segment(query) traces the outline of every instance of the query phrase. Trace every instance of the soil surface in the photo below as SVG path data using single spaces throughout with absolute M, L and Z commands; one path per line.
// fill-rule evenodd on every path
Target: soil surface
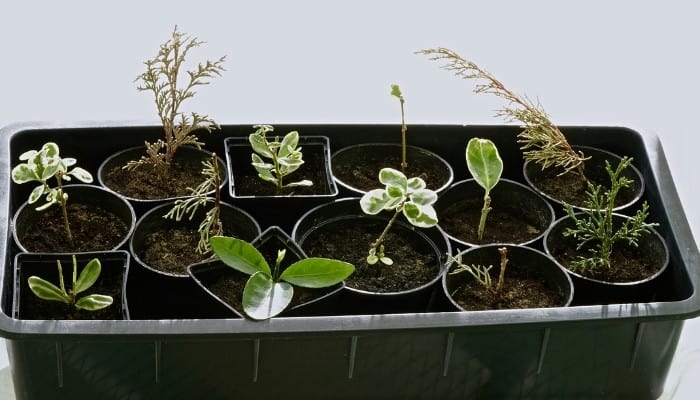
M 540 235 L 542 231 L 522 218 L 524 210 L 519 210 L 521 214 L 515 214 L 509 210 L 496 207 L 492 204 L 492 208 L 487 217 L 483 239 L 478 240 L 478 229 L 483 201 L 474 199 L 452 204 L 439 215 L 441 228 L 447 233 L 456 238 L 467 243 L 477 244 L 492 243 L 524 243 Z
M 68 201 L 67 210 L 70 229 L 73 238 L 74 246 L 71 246 L 66 234 L 62 210 L 60 206 L 55 205 L 42 212 L 39 220 L 31 224 L 20 238 L 20 241 L 27 250 L 33 252 L 75 252 L 111 250 L 127 236 L 128 226 L 117 216 L 95 205 L 90 205 Z
M 181 275 L 188 275 L 187 267 L 191 264 L 203 261 L 209 258 L 209 256 L 200 254 L 195 251 L 200 237 L 199 233 L 196 228 L 166 226 L 153 229 L 145 237 L 142 254 L 138 255 L 146 264 L 160 271 L 172 274 Z
M 315 231 L 306 238 L 302 246 L 309 257 L 323 257 L 339 259 L 355 265 L 355 271 L 346 281 L 347 287 L 373 292 L 397 292 L 419 287 L 433 280 L 440 272 L 441 261 L 434 248 L 417 234 L 404 226 L 395 224 L 388 233 L 384 242 L 386 255 L 393 259 L 394 265 L 388 266 L 378 263 L 370 266 L 366 261 L 370 243 L 376 240 L 387 223 L 383 220 L 359 218 L 355 219 L 347 219 L 330 223 Z

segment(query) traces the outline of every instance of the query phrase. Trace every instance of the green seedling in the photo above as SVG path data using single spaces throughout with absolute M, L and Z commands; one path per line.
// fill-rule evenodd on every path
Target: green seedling
M 209 203 L 212 203 L 212 207 L 208 210 L 198 228 L 200 238 L 196 250 L 200 254 L 208 254 L 212 251 L 209 242 L 209 237 L 223 234 L 223 225 L 221 219 L 221 196 L 220 191 L 221 181 L 216 154 L 212 153 L 211 160 L 203 161 L 203 165 L 202 174 L 206 179 L 194 189 L 190 188 L 191 196 L 183 199 L 179 199 L 175 201 L 173 206 L 165 216 L 163 217 L 180 221 L 187 215 L 189 220 L 193 219 L 196 212 L 200 206 L 204 206 Z M 208 194 L 213 191 L 214 193 L 213 197 Z
M 76 256 L 73 254 L 72 259 L 73 264 L 72 283 L 70 290 L 66 290 L 64 282 L 61 262 L 57 259 L 57 264 L 59 279 L 59 287 L 37 276 L 32 276 L 28 278 L 28 283 L 31 290 L 36 296 L 44 300 L 61 302 L 76 307 L 74 308 L 90 311 L 96 311 L 107 307 L 113 303 L 112 297 L 107 295 L 93 294 L 78 298 L 78 294 L 82 293 L 91 287 L 97 280 L 101 272 L 101 264 L 99 259 L 95 258 L 89 261 L 78 277 Z
M 244 312 L 251 318 L 257 320 L 269 319 L 279 314 L 289 306 L 293 296 L 293 286 L 309 288 L 322 288 L 331 286 L 341 282 L 354 272 L 354 265 L 342 261 L 324 258 L 308 258 L 297 261 L 281 271 L 281 264 L 285 256 L 286 250 L 279 250 L 275 265 L 271 268 L 261 253 L 251 244 L 242 240 L 230 237 L 220 236 L 215 236 L 210 239 L 211 247 L 220 260 L 228 266 L 250 276 L 245 286 L 242 301 Z
M 478 240 L 482 241 L 488 214 L 491 210 L 490 206 L 491 202 L 490 192 L 496 186 L 500 179 L 503 168 L 503 162 L 494 143 L 487 139 L 476 138 L 472 138 L 468 143 L 466 151 L 466 160 L 468 169 L 476 181 L 485 191 L 483 205 L 478 230 Z
M 476 264 L 469 265 L 462 263 L 462 252 L 458 252 L 457 256 L 453 257 L 448 254 L 448 260 L 455 263 L 458 266 L 449 275 L 454 275 L 466 272 L 470 274 L 475 279 L 485 288 L 493 290 L 494 294 L 500 297 L 504 283 L 505 273 L 509 259 L 507 257 L 508 251 L 506 247 L 500 247 L 498 249 L 500 256 L 500 267 L 499 276 L 495 287 L 494 288 L 490 272 L 493 266 L 476 265 Z
M 170 39 L 161 45 L 158 54 L 153 58 L 145 61 L 146 71 L 137 77 L 138 91 L 147 91 L 153 93 L 159 117 L 164 129 L 164 138 L 152 143 L 145 141 L 147 154 L 140 159 L 128 163 L 123 167 L 130 170 L 143 165 L 150 165 L 155 168 L 169 165 L 179 148 L 184 145 L 192 145 L 200 149 L 203 144 L 193 132 L 202 129 L 209 132 L 220 127 L 211 117 L 192 112 L 189 116 L 179 110 L 184 101 L 195 96 L 195 87 L 209 84 L 209 79 L 220 75 L 225 70 L 222 66 L 226 57 L 224 56 L 215 61 L 208 61 L 198 64 L 196 69 L 183 71 L 183 64 L 190 50 L 205 43 L 180 32 L 175 25 Z M 184 72 L 189 79 L 185 82 L 181 82 L 178 77 Z M 156 168 L 160 171 L 164 168 Z
M 408 178 L 401 172 L 391 168 L 382 168 L 379 173 L 379 181 L 386 186 L 382 189 L 374 189 L 366 193 L 359 201 L 364 214 L 375 215 L 384 210 L 393 210 L 394 214 L 380 235 L 370 246 L 367 259 L 368 264 L 373 265 L 380 261 L 386 265 L 393 265 L 393 260 L 385 254 L 384 241 L 386 235 L 401 212 L 411 224 L 417 227 L 426 228 L 435 226 L 438 221 L 436 212 L 433 206 L 437 199 L 437 195 L 434 191 L 427 189 L 425 181 L 418 177 Z
M 265 125 L 255 125 L 256 130 L 253 134 L 249 135 L 249 141 L 254 151 L 251 156 L 253 166 L 262 180 L 275 184 L 278 195 L 282 193 L 283 189 L 294 187 L 303 187 L 314 185 L 310 180 L 304 180 L 283 184 L 283 178 L 297 170 L 304 162 L 301 147 L 298 147 L 299 135 L 297 131 L 292 131 L 286 134 L 280 143 L 278 136 L 273 141 L 269 141 L 267 137 L 268 133 L 274 130 L 273 126 Z M 264 161 L 263 157 L 269 160 L 269 162 Z
M 407 162 L 407 140 L 406 136 L 407 128 L 405 121 L 405 115 L 404 106 L 405 100 L 399 87 L 400 86 L 396 84 L 392 84 L 390 94 L 398 99 L 400 103 L 401 111 L 401 118 L 402 124 L 401 128 L 402 140 L 402 157 L 401 168 L 403 173 L 406 174 Z
M 615 242 L 623 241 L 632 246 L 638 246 L 638 239 L 644 234 L 649 234 L 651 228 L 658 225 L 658 223 L 646 223 L 649 205 L 646 201 L 633 217 L 624 221 L 620 227 L 616 229 L 613 225 L 613 211 L 616 197 L 621 189 L 629 187 L 633 181 L 621 175 L 624 170 L 631 164 L 632 158 L 624 157 L 614 171 L 606 159 L 606 169 L 611 182 L 610 190 L 603 192 L 602 186 L 589 183 L 587 193 L 587 198 L 583 212 L 584 216 L 580 217 L 576 214 L 570 204 L 565 204 L 566 213 L 575 222 L 575 228 L 566 228 L 562 235 L 577 239 L 577 249 L 589 248 L 591 253 L 590 257 L 580 257 L 568 267 L 573 271 L 584 271 L 591 268 L 604 267 L 610 267 L 610 258 Z
M 19 185 L 28 182 L 36 182 L 40 183 L 31 192 L 28 199 L 28 204 L 35 204 L 43 195 L 47 195 L 44 204 L 36 208 L 37 211 L 42 211 L 55 204 L 61 205 L 62 210 L 66 236 L 70 245 L 74 246 L 73 239 L 68 221 L 67 206 L 68 194 L 63 191 L 63 181 L 70 181 L 72 176 L 85 183 L 91 183 L 94 179 L 89 172 L 79 167 L 68 169 L 78 161 L 74 158 L 60 158 L 58 144 L 51 142 L 44 144 L 40 150 L 32 150 L 25 152 L 18 157 L 27 163 L 16 165 L 11 172 L 12 180 Z M 52 178 L 56 179 L 56 188 L 51 187 L 48 182 Z

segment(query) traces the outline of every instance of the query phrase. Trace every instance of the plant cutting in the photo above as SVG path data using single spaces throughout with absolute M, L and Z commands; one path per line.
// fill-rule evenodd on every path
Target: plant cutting
M 402 148 L 401 169 L 402 173 L 406 174 L 407 164 L 407 141 L 406 137 L 407 127 L 405 121 L 405 115 L 404 106 L 405 100 L 398 84 L 391 84 L 391 95 L 395 97 L 399 100 L 400 104 L 401 112 L 401 133 L 402 137 L 401 144 Z
M 78 294 L 82 293 L 91 287 L 96 282 L 100 275 L 101 271 L 101 264 L 99 259 L 95 258 L 90 260 L 78 275 L 77 270 L 77 263 L 76 256 L 72 255 L 73 269 L 71 287 L 67 291 L 64 283 L 62 266 L 60 260 L 56 260 L 58 269 L 59 283 L 58 287 L 52 283 L 37 276 L 32 276 L 28 278 L 29 287 L 36 296 L 44 300 L 62 302 L 81 310 L 94 311 L 109 307 L 113 302 L 112 296 L 97 294 L 91 294 L 78 298 Z
M 256 130 L 253 134 L 249 135 L 249 141 L 254 152 L 251 154 L 252 164 L 258 173 L 258 176 L 264 181 L 273 183 L 276 187 L 276 191 L 277 195 L 282 194 L 283 190 L 295 187 L 306 186 L 312 186 L 313 182 L 307 179 L 288 183 L 283 182 L 284 177 L 294 172 L 304 163 L 301 149 L 298 145 L 299 141 L 299 135 L 297 131 L 292 131 L 286 134 L 280 142 L 277 136 L 271 142 L 267 137 L 267 133 L 271 132 L 275 129 L 269 125 L 255 125 Z M 271 162 L 266 162 L 260 157 L 268 158 Z
M 41 196 L 46 195 L 46 203 L 36 208 L 37 211 L 42 211 L 57 203 L 61 207 L 65 232 L 65 236 L 71 247 L 75 247 L 70 227 L 67 208 L 68 194 L 63 191 L 63 181 L 71 181 L 71 176 L 85 183 L 91 183 L 93 179 L 89 172 L 79 167 L 75 167 L 69 170 L 68 168 L 76 164 L 77 160 L 73 158 L 61 158 L 58 144 L 51 142 L 46 142 L 40 150 L 32 150 L 22 153 L 18 158 L 26 163 L 17 165 L 12 171 L 12 180 L 18 184 L 30 182 L 40 182 L 29 195 L 28 204 L 32 204 L 39 200 Z M 52 178 L 56 179 L 56 188 L 51 187 L 48 182 Z
M 374 189 L 366 193 L 360 200 L 361 209 L 367 214 L 375 215 L 384 210 L 395 211 L 380 235 L 370 246 L 367 258 L 367 263 L 373 265 L 380 261 L 386 265 L 393 265 L 393 260 L 385 254 L 384 240 L 387 233 L 399 215 L 403 214 L 408 222 L 414 226 L 422 228 L 429 228 L 437 225 L 438 221 L 433 205 L 437 199 L 437 195 L 434 191 L 427 189 L 425 181 L 418 177 L 413 177 L 409 179 L 400 171 L 390 168 L 382 168 L 379 173 L 379 181 L 386 186 L 382 189 Z
M 486 266 L 481 264 L 475 264 L 467 265 L 462 262 L 462 252 L 458 252 L 456 256 L 448 255 L 448 261 L 456 264 L 457 268 L 450 272 L 450 275 L 454 275 L 464 273 L 468 273 L 480 284 L 485 288 L 493 292 L 494 295 L 497 299 L 501 297 L 507 264 L 509 260 L 507 259 L 508 249 L 505 247 L 499 247 L 498 251 L 500 255 L 500 266 L 498 278 L 495 288 L 489 271 L 493 268 L 493 265 Z
M 466 158 L 468 169 L 476 181 L 484 190 L 484 201 L 478 228 L 478 240 L 482 241 L 486 223 L 487 216 L 491 210 L 490 206 L 491 202 L 490 191 L 498 184 L 503 168 L 503 163 L 498 152 L 498 150 L 493 142 L 487 139 L 477 138 L 472 138 L 468 143 L 466 151 Z
M 210 239 L 210 245 L 219 259 L 227 265 L 250 276 L 244 288 L 242 302 L 245 313 L 254 320 L 262 320 L 271 318 L 282 312 L 291 302 L 294 290 L 293 286 L 309 288 L 322 288 L 334 285 L 343 281 L 355 270 L 353 265 L 342 261 L 324 258 L 306 258 L 291 264 L 282 271 L 281 265 L 287 250 L 279 250 L 272 269 L 261 253 L 252 245 L 245 241 L 231 237 L 215 236 Z

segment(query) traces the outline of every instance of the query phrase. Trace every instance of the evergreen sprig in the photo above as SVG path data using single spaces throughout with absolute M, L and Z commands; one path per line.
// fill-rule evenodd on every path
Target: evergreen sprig
M 442 68 L 452 72 L 457 76 L 465 79 L 478 81 L 474 89 L 474 93 L 489 93 L 505 100 L 508 104 L 496 111 L 496 116 L 504 118 L 506 122 L 519 121 L 523 126 L 523 131 L 517 135 L 525 161 L 537 162 L 543 169 L 553 166 L 563 169 L 563 173 L 577 169 L 580 175 L 585 178 L 583 174 L 583 161 L 587 158 L 584 154 L 573 149 L 561 131 L 551 120 L 539 102 L 535 102 L 526 96 L 519 96 L 507 88 L 489 72 L 451 50 L 440 47 L 439 48 L 422 50 L 417 53 L 430 56 L 430 60 L 443 61 L 447 62 Z

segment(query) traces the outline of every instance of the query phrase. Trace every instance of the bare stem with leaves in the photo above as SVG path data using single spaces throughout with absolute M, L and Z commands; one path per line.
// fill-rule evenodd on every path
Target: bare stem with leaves
M 525 160 L 538 163 L 543 169 L 555 166 L 563 169 L 563 174 L 575 169 L 585 181 L 583 162 L 586 158 L 584 154 L 573 149 L 561 131 L 551 120 L 539 102 L 534 102 L 526 96 L 519 96 L 508 89 L 490 73 L 451 50 L 440 47 L 439 48 L 422 50 L 417 53 L 431 56 L 430 60 L 443 61 L 447 63 L 441 67 L 464 79 L 480 81 L 475 86 L 474 92 L 492 94 L 507 101 L 507 105 L 496 111 L 496 116 L 504 118 L 507 123 L 517 121 L 523 124 L 523 131 L 519 133 L 518 138 Z

